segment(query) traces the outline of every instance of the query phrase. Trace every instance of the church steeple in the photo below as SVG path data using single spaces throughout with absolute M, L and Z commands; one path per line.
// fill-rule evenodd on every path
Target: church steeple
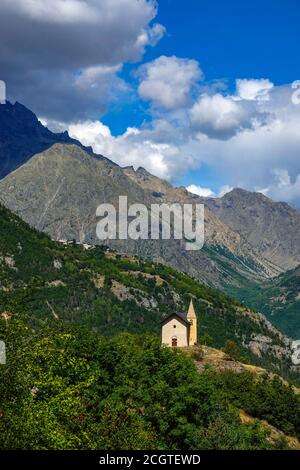
M 190 328 L 189 341 L 189 345 L 192 346 L 197 343 L 197 319 L 192 299 L 191 299 L 187 315 L 187 318 L 190 322 Z

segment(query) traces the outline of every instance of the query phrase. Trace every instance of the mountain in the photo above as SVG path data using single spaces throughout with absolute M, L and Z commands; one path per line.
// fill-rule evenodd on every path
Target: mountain
M 192 296 L 199 323 L 198 340 L 208 334 L 212 339 L 212 346 L 222 348 L 227 340 L 235 340 L 245 357 L 252 362 L 266 367 L 289 377 L 298 377 L 299 371 L 290 361 L 290 339 L 278 331 L 261 315 L 249 310 L 227 297 L 199 283 L 190 277 L 163 265 L 116 253 L 104 247 L 85 249 L 82 245 L 54 242 L 46 235 L 31 228 L 17 216 L 0 205 L 0 318 L 8 324 L 20 321 L 37 330 L 46 326 L 58 328 L 62 325 L 85 327 L 92 331 L 108 336 L 125 331 L 139 334 L 147 332 L 158 335 L 160 331 L 160 319 L 174 310 L 179 311 L 185 310 Z
M 124 168 L 123 169 L 126 175 L 132 180 L 143 188 L 143 189 L 151 191 L 156 197 L 160 197 L 166 193 L 172 190 L 172 185 L 167 181 L 153 175 L 143 168 L 144 167 L 139 167 L 136 171 L 133 166 L 129 166 Z
M 299 421 L 299 368 L 291 363 L 291 339 L 280 332 L 263 316 L 211 288 L 207 284 L 240 289 L 265 281 L 278 272 L 276 266 L 260 257 L 244 238 L 219 219 L 212 211 L 206 209 L 206 246 L 199 252 L 185 252 L 178 241 L 126 243 L 112 243 L 121 253 L 105 246 L 83 245 L 78 242 L 95 242 L 96 206 L 103 201 L 116 204 L 119 194 L 127 195 L 130 203 L 174 202 L 187 203 L 200 200 L 182 188 L 175 188 L 144 170 L 123 169 L 101 156 L 97 156 L 78 145 L 69 142 L 55 144 L 33 156 L 0 182 L 1 199 L 31 225 L 0 204 L 0 338 L 6 345 L 6 363 L 0 366 L 0 448 L 41 450 L 136 449 L 191 450 L 196 449 L 299 449 L 300 430 Z M 169 312 L 185 310 L 192 297 L 198 318 L 198 346 L 183 351 L 159 346 L 160 319 Z M 166 265 L 176 266 L 182 271 L 189 271 L 203 283 Z M 54 241 L 39 229 L 48 232 L 53 239 L 66 238 L 74 241 Z M 141 257 L 123 253 L 139 253 Z
M 262 290 L 260 304 L 260 311 L 266 312 L 266 313 L 270 319 L 275 321 L 277 325 L 294 338 L 299 339 L 300 335 L 300 329 L 299 325 L 300 321 L 300 265 L 298 267 L 283 274 L 274 280 L 274 284 L 270 286 L 266 285 Z
M 149 208 L 152 203 L 169 202 L 194 203 L 198 200 L 183 188 L 174 188 L 154 177 L 148 175 L 148 185 L 141 184 L 140 179 L 141 172 L 145 176 L 145 170 L 138 170 L 135 180 L 130 174 L 128 169 L 124 169 L 103 158 L 99 158 L 76 145 L 55 144 L 45 151 L 32 157 L 29 161 L 0 181 L 0 199 L 3 204 L 18 214 L 33 227 L 47 233 L 54 239 L 71 239 L 92 244 L 100 243 L 96 236 L 96 207 L 102 203 L 110 203 L 118 207 L 118 195 L 127 195 L 129 204 L 142 203 Z M 205 213 L 205 246 L 202 250 L 191 252 L 185 250 L 185 244 L 179 240 L 109 240 L 109 245 L 121 252 L 135 254 L 145 258 L 167 263 L 175 268 L 188 273 L 212 286 L 241 285 L 247 284 L 249 279 L 260 280 L 279 273 L 278 268 L 257 254 L 253 248 L 244 239 L 216 217 L 207 207 Z M 159 191 L 163 185 L 165 192 Z M 150 189 L 153 184 L 154 190 Z
M 249 268 L 252 261 L 255 273 L 263 272 L 268 278 L 277 275 L 281 272 L 280 268 L 271 261 L 270 262 L 259 255 L 245 237 L 234 230 L 211 210 L 206 203 L 206 200 L 189 192 L 185 187 L 174 187 L 166 181 L 152 175 L 143 168 L 139 168 L 135 171 L 132 167 L 126 167 L 125 172 L 132 180 L 143 188 L 153 192 L 158 202 L 169 204 L 177 203 L 184 204 L 193 204 L 202 203 L 205 207 L 205 240 L 206 248 L 210 250 L 212 257 L 214 252 L 219 254 L 227 251 L 228 256 L 236 256 L 236 258 L 240 258 L 241 264 L 245 263 Z M 235 267 L 239 271 L 239 267 Z
M 246 288 L 238 289 L 231 292 L 239 299 L 250 307 L 260 311 L 269 318 L 271 322 L 287 334 L 296 339 L 300 338 L 300 265 L 296 268 L 288 271 L 273 279 L 261 284 L 255 284 L 250 285 Z
M 284 202 L 275 202 L 261 193 L 251 192 L 241 189 L 236 188 L 221 198 L 205 198 L 204 202 L 222 221 L 246 239 L 256 250 L 259 254 L 280 267 L 284 270 L 295 268 L 300 262 L 300 212 L 290 206 Z
M 55 143 L 67 143 L 82 146 L 79 142 L 74 139 L 70 138 L 67 132 L 56 134 L 52 132 L 42 125 L 34 113 L 21 104 L 17 102 L 14 105 L 7 101 L 6 104 L 1 104 L 0 109 L 0 179 L 2 178 L 23 164 L 35 154 L 44 151 Z M 87 152 L 92 149 L 86 148 Z
M 135 255 L 146 259 L 164 263 L 192 276 L 209 286 L 217 288 L 229 295 L 238 298 L 244 304 L 263 312 L 279 327 L 294 337 L 300 333 L 300 320 L 297 314 L 297 302 L 292 306 L 293 300 L 289 305 L 288 314 L 285 318 L 286 304 L 280 304 L 275 313 L 273 302 L 269 303 L 261 293 L 272 291 L 272 298 L 279 287 L 278 275 L 299 264 L 300 229 L 299 212 L 284 203 L 276 203 L 261 194 L 236 189 L 219 199 L 203 198 L 188 192 L 184 187 L 176 188 L 166 181 L 152 175 L 145 168 L 120 167 L 110 160 L 83 147 L 77 142 L 71 142 L 66 134 L 53 134 L 39 123 L 33 113 L 17 103 L 13 106 L 9 104 L 0 108 L 3 114 L 5 110 L 10 119 L 1 121 L 0 134 L 1 147 L 31 148 L 38 139 L 32 137 L 28 129 L 38 129 L 33 135 L 53 136 L 46 139 L 48 147 L 41 152 L 27 158 L 26 162 L 0 181 L 0 201 L 34 227 L 49 234 L 55 240 L 74 239 L 82 243 L 96 244 L 100 243 L 96 236 L 96 207 L 102 203 L 110 203 L 117 207 L 119 195 L 127 195 L 129 204 L 142 203 L 149 207 L 154 203 L 180 204 L 203 203 L 205 207 L 205 244 L 202 250 L 193 252 L 186 251 L 183 242 L 176 240 L 109 240 L 106 244 L 120 252 Z M 69 143 L 55 143 L 50 146 L 51 138 L 66 138 Z

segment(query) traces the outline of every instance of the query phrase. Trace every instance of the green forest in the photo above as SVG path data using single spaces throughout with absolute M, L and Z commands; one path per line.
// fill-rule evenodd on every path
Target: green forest
M 2 366 L 0 370 L 0 448 L 5 449 L 232 449 L 289 449 L 285 434 L 300 437 L 300 400 L 291 387 L 277 378 L 257 377 L 251 373 L 237 374 L 232 372 L 218 373 L 208 367 L 203 373 L 199 374 L 192 359 L 180 352 L 161 346 L 158 338 L 147 335 L 140 336 L 124 333 L 109 340 L 80 328 L 66 328 L 60 324 L 60 332 L 47 329 L 34 332 L 17 320 L 10 328 L 7 366 Z M 284 433 L 274 441 L 269 439 L 268 431 L 257 420 L 265 420 Z M 240 408 L 257 419 L 249 424 L 242 424 L 239 415 Z
M 159 331 L 162 316 L 176 309 L 186 310 L 189 300 L 193 298 L 199 321 L 199 341 L 208 341 L 213 347 L 223 348 L 225 344 L 245 362 L 258 364 L 297 382 L 297 377 L 292 373 L 288 357 L 280 359 L 273 354 L 266 353 L 257 358 L 246 345 L 256 334 L 266 334 L 277 347 L 284 347 L 283 337 L 253 312 L 249 312 L 237 302 L 166 266 L 120 255 L 101 247 L 88 251 L 73 243 L 66 245 L 52 241 L 45 235 L 33 230 L 16 216 L 0 207 L 0 339 L 5 341 L 7 352 L 6 365 L 0 365 L 0 449 L 271 449 L 289 449 L 290 445 L 288 436 L 300 438 L 300 398 L 291 385 L 274 375 L 266 374 L 261 376 L 248 372 L 237 374 L 231 371 L 219 372 L 208 366 L 199 374 L 193 359 L 183 351 L 161 347 Z M 270 436 L 270 429 L 262 424 L 264 420 L 278 430 L 277 437 Z M 253 418 L 248 424 L 240 419 L 241 410 Z M 114 288 L 121 285 L 122 298 Z

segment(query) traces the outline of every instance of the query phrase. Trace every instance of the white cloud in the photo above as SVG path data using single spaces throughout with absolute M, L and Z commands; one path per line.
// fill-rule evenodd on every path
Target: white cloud
M 236 101 L 230 96 L 222 96 L 218 94 L 208 97 L 207 103 L 200 110 L 202 114 L 200 123 L 202 130 L 195 131 L 195 123 L 190 127 L 189 120 L 184 118 L 185 114 L 162 113 L 160 118 L 140 128 L 130 128 L 122 135 L 115 137 L 111 134 L 109 128 L 98 122 L 85 122 L 70 126 L 70 134 L 82 141 L 86 145 L 92 145 L 95 151 L 103 154 L 123 166 L 127 165 L 142 166 L 158 176 L 172 180 L 178 180 L 185 174 L 203 165 L 212 171 L 219 180 L 219 191 L 207 187 L 198 186 L 196 180 L 187 188 L 192 192 L 203 196 L 220 197 L 236 186 L 251 190 L 258 190 L 277 200 L 284 200 L 300 206 L 300 161 L 299 157 L 300 141 L 300 106 L 295 106 L 290 99 L 294 90 L 288 86 L 271 88 L 269 101 L 260 102 L 257 111 L 257 119 L 260 124 L 246 127 L 248 115 L 255 119 L 257 100 L 247 102 L 250 106 L 243 115 L 244 100 Z M 199 101 L 203 104 L 203 96 Z M 263 121 L 262 116 L 268 117 Z M 180 124 L 177 123 L 180 115 Z
M 220 138 L 228 138 L 234 135 L 243 128 L 250 127 L 252 126 L 253 110 L 247 106 L 243 106 L 240 102 L 235 101 L 231 96 L 224 96 L 218 93 L 212 96 L 202 95 L 192 107 L 189 114 L 190 115 L 191 123 L 194 129 L 211 137 Z
M 190 93 L 197 82 L 202 76 L 202 72 L 197 61 L 178 58 L 174 56 L 170 57 L 162 56 L 153 61 L 142 66 L 139 71 L 141 82 L 138 89 L 139 94 L 143 99 L 152 101 L 156 105 L 168 109 L 179 108 L 188 104 L 190 97 Z
M 101 65 L 89 67 L 85 69 L 75 77 L 75 82 L 76 86 L 86 89 L 92 87 L 97 87 L 100 81 L 105 77 L 110 77 L 110 79 L 123 67 L 119 64 L 115 66 L 103 66 Z
M 206 136 L 198 136 L 197 142 L 190 140 L 188 145 L 193 153 L 198 155 L 199 166 L 204 164 L 219 177 L 221 181 L 231 186 L 237 186 L 252 190 L 258 190 L 277 200 L 283 200 L 300 206 L 299 176 L 300 172 L 300 160 L 299 156 L 300 142 L 300 106 L 293 105 L 291 98 L 293 91 L 289 85 L 284 87 L 274 87 L 270 93 L 270 101 L 264 102 L 263 110 L 270 117 L 265 120 L 265 124 L 246 129 L 241 129 L 230 138 L 222 140 Z M 262 111 L 260 107 L 258 114 Z
M 136 167 L 142 166 L 152 173 L 163 178 L 169 179 L 173 176 L 177 170 L 183 171 L 184 161 L 180 164 L 180 149 L 172 143 L 158 142 L 153 138 L 149 138 L 149 134 L 147 130 L 143 131 L 136 128 L 128 128 L 126 132 L 118 137 L 114 137 L 111 133 L 110 129 L 99 121 L 88 121 L 75 124 L 71 124 L 68 129 L 70 136 L 79 140 L 85 145 L 92 146 L 94 152 L 104 155 L 112 160 L 122 166 L 132 165 Z
M 234 188 L 233 186 L 225 185 L 223 187 L 222 185 L 219 191 L 218 196 L 218 197 L 222 197 L 226 194 L 232 191 Z
M 143 48 L 147 46 L 147 45 L 154 46 L 161 40 L 164 35 L 166 31 L 166 29 L 163 25 L 156 23 L 150 28 L 146 29 L 145 28 L 142 32 L 138 37 L 136 43 L 136 47 L 139 48 Z
M 272 106 L 268 103 L 274 86 L 268 79 L 236 79 L 236 90 L 235 94 L 226 94 L 226 89 L 224 89 L 222 94 L 214 92 L 214 87 L 202 94 L 189 111 L 190 118 L 193 129 L 212 138 L 221 139 L 229 139 L 247 129 L 255 130 L 257 128 L 265 125 L 274 118 Z
M 218 197 L 222 197 L 227 193 L 231 191 L 234 188 L 227 185 L 221 186 L 221 187 L 218 193 L 215 192 L 209 188 L 202 187 L 198 185 L 192 184 L 185 188 L 190 192 L 199 196 L 204 197 L 210 197 L 214 198 Z
M 236 85 L 237 95 L 240 99 L 253 101 L 254 100 L 269 100 L 269 92 L 275 85 L 268 79 L 236 79 Z
M 213 191 L 209 188 L 202 187 L 198 185 L 192 184 L 185 188 L 190 192 L 199 196 L 204 197 L 216 197 L 216 195 L 214 191 Z
M 8 99 L 20 101 L 39 114 L 59 120 L 72 120 L 93 118 L 102 114 L 111 98 L 118 81 L 118 94 L 122 84 L 116 75 L 123 64 L 129 62 L 136 62 L 141 59 L 147 46 L 154 46 L 163 36 L 165 29 L 161 24 L 152 24 L 158 10 L 156 0 L 0 0 L 0 61 L 1 79 L 8 84 Z M 86 98 L 80 85 L 84 85 L 89 91 Z M 114 89 L 110 92 L 110 83 Z
M 97 9 L 97 5 L 93 2 L 78 0 L 49 0 L 45 1 L 37 0 L 2 0 L 3 5 L 12 10 L 21 13 L 25 16 L 34 20 L 40 20 L 46 22 L 62 23 L 77 22 L 86 22 L 91 23 L 99 21 L 99 9 Z
M 300 202 L 300 174 L 297 175 L 293 182 L 289 174 L 288 170 L 281 168 L 277 168 L 271 171 L 274 179 L 268 187 L 258 190 L 267 196 L 278 201 L 284 201 L 293 203 L 294 201 Z

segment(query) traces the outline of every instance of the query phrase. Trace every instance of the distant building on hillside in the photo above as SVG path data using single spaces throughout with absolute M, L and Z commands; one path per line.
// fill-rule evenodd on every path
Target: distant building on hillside
M 162 344 L 167 345 L 171 347 L 181 347 L 192 346 L 197 343 L 197 319 L 195 311 L 192 300 L 191 300 L 189 308 L 187 313 L 179 313 L 177 312 L 169 314 L 169 315 L 161 320 L 162 329 L 161 334 L 161 338 Z

